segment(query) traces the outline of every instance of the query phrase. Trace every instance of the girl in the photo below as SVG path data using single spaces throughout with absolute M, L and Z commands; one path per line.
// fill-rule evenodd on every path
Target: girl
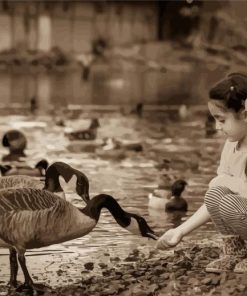
M 209 184 L 209 189 L 205 195 L 204 204 L 185 222 L 176 228 L 169 230 L 158 239 L 157 248 L 163 249 L 177 245 L 185 235 L 212 219 L 218 231 L 221 233 L 223 241 L 223 253 L 220 258 L 210 263 L 206 266 L 206 271 L 211 272 L 231 271 L 240 272 L 247 272 L 247 247 L 245 243 L 247 239 L 247 76 L 239 73 L 232 73 L 223 80 L 219 82 L 210 90 L 208 106 L 210 112 L 216 121 L 216 128 L 224 133 L 227 139 L 224 146 L 221 156 L 220 164 L 217 171 L 217 176 Z

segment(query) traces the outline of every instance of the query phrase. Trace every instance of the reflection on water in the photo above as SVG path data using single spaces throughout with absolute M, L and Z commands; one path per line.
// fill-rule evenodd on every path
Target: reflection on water
M 30 68 L 28 71 L 22 68 L 7 72 L 0 71 L 0 92 L 1 94 L 0 103 L 6 106 L 11 103 L 18 104 L 21 108 L 29 106 L 31 98 L 36 97 L 39 110 L 46 111 L 55 106 L 60 107 L 69 104 L 96 104 L 114 105 L 129 104 L 133 105 L 138 102 L 144 102 L 147 104 L 163 103 L 170 104 L 178 104 L 182 101 L 189 103 L 198 99 L 198 94 L 194 95 L 195 86 L 190 77 L 195 73 L 200 72 L 195 65 L 190 65 L 189 69 L 191 75 L 184 75 L 183 71 L 174 71 L 168 74 L 158 71 L 147 70 L 142 64 L 112 58 L 109 62 L 100 61 L 94 63 L 90 71 L 90 76 L 88 80 L 83 80 L 80 65 L 73 65 L 69 70 L 62 67 L 49 71 L 42 68 Z M 199 98 L 203 100 L 203 95 Z
M 106 137 L 115 137 L 119 139 L 140 141 L 144 148 L 143 152 L 129 152 L 124 159 L 117 159 L 113 160 L 99 156 L 95 153 L 84 153 L 82 144 L 82 152 L 74 153 L 68 151 L 69 140 L 64 136 L 64 127 L 56 126 L 52 117 L 47 116 L 39 117 L 35 122 L 31 117 L 21 116 L 6 116 L 0 118 L 0 136 L 9 128 L 18 127 L 26 134 L 28 140 L 27 163 L 32 165 L 42 158 L 46 158 L 51 163 L 58 160 L 65 161 L 83 172 L 88 176 L 90 183 L 90 196 L 104 192 L 113 195 L 127 211 L 132 211 L 144 216 L 156 232 L 161 235 L 167 229 L 178 225 L 187 218 L 201 205 L 207 186 L 208 181 L 214 176 L 220 151 L 219 144 L 223 140 L 217 137 L 213 139 L 205 138 L 204 123 L 204 115 L 195 112 L 184 121 L 171 121 L 165 113 L 153 116 L 147 114 L 142 120 L 134 117 L 126 117 L 117 113 L 106 114 L 98 114 L 101 126 L 98 131 L 98 141 Z M 89 260 L 107 252 L 114 256 L 124 257 L 134 247 L 147 245 L 153 248 L 155 243 L 147 239 L 135 236 L 127 232 L 118 225 L 107 210 L 103 210 L 98 224 L 94 230 L 86 236 L 78 239 L 45 248 L 34 250 L 28 252 L 29 257 L 33 255 L 44 255 L 51 254 L 53 260 L 74 260 Z M 162 182 L 162 174 L 185 179 L 189 184 L 183 196 L 188 202 L 190 210 L 186 213 L 167 214 L 162 210 L 155 210 L 148 208 L 148 194 Z M 186 239 L 191 240 L 210 237 L 215 234 L 213 227 L 210 223 L 191 233 Z M 66 128 L 70 128 L 87 126 L 89 121 L 85 114 L 76 119 L 65 119 Z M 73 194 L 69 194 L 67 198 L 77 206 L 84 206 L 83 200 L 76 198 Z M 161 169 L 159 165 L 163 159 L 169 159 L 170 169 Z M 2 146 L 0 150 L 1 155 L 7 153 Z M 58 254 L 66 253 L 65 259 Z M 5 249 L 2 254 L 8 254 Z M 155 137 L 159 134 L 160 138 Z M 47 265 L 51 264 L 50 260 Z

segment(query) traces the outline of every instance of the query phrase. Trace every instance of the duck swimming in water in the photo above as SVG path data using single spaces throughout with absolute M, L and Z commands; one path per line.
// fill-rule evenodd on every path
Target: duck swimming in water
M 119 225 L 134 234 L 155 239 L 157 238 L 153 231 L 149 226 L 144 218 L 138 215 L 124 211 L 116 200 L 112 196 L 104 194 L 100 194 L 93 197 L 84 208 L 78 208 L 74 206 L 69 202 L 48 191 L 30 188 L 24 188 L 20 189 L 9 189 L 0 191 L 0 247 L 10 248 L 10 268 L 11 272 L 10 279 L 10 285 L 16 287 L 17 285 L 17 279 L 18 261 L 24 274 L 24 287 L 19 287 L 18 290 L 22 288 L 42 291 L 45 287 L 39 284 L 34 283 L 28 271 L 26 264 L 25 253 L 27 249 L 39 248 L 67 241 L 84 236 L 92 231 L 98 222 L 102 208 L 108 209 Z M 77 181 L 74 175 L 69 182 L 74 186 Z M 64 182 L 60 176 L 59 180 L 61 184 Z
M 64 135 L 68 136 L 69 140 L 95 140 L 97 135 L 97 130 L 100 125 L 99 121 L 97 118 L 93 118 L 91 122 L 89 128 L 85 130 L 81 130 L 73 131 Z
M 27 145 L 27 141 L 26 137 L 21 131 L 17 130 L 9 130 L 9 131 L 5 133 L 2 139 L 2 143 L 3 147 L 5 147 L 9 149 L 9 154 L 3 156 L 2 159 L 4 161 L 19 161 L 21 157 L 26 157 L 25 150 Z
M 155 190 L 154 193 L 150 193 L 149 196 L 149 206 L 152 208 L 160 209 L 164 209 L 168 212 L 171 211 L 187 211 L 188 206 L 187 202 L 181 195 L 184 190 L 187 184 L 188 183 L 183 180 L 179 179 L 174 182 L 171 187 L 171 191 L 165 190 Z
M 76 186 L 73 191 L 75 192 L 87 203 L 89 199 L 89 182 L 87 176 L 78 170 L 75 169 L 69 165 L 63 162 L 55 162 L 49 166 L 46 172 L 44 181 L 38 180 L 30 176 L 23 175 L 19 175 L 7 176 L 0 177 L 0 189 L 13 188 L 24 188 L 28 187 L 47 190 L 56 194 L 63 198 L 65 198 L 63 190 L 59 182 L 59 176 L 62 176 L 67 183 L 74 174 L 77 178 Z
M 45 176 L 45 172 L 48 167 L 49 164 L 48 164 L 47 160 L 43 159 L 42 160 L 38 162 L 35 166 L 36 167 L 32 167 L 19 164 L 15 166 L 9 165 L 0 165 L 0 169 L 2 176 L 3 176 L 24 175 L 36 177 L 43 176 Z

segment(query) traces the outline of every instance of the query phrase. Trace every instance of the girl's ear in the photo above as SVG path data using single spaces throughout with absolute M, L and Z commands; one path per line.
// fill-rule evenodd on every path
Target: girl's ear
M 238 119 L 242 120 L 247 123 L 247 110 L 243 109 L 241 109 L 238 113 Z
M 247 123 L 247 110 L 243 110 L 242 113 L 242 117 L 245 123 Z
M 247 124 L 247 97 L 244 102 L 244 108 L 243 112 L 244 114 L 243 113 L 244 119 L 244 120 Z

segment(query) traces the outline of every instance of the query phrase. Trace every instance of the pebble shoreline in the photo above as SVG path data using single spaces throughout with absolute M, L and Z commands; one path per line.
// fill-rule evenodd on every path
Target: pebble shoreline
M 160 296 L 164 295 L 173 296 L 219 295 L 226 296 L 230 295 L 237 296 L 242 296 L 247 295 L 247 273 L 241 274 L 236 274 L 232 272 L 223 272 L 220 274 L 205 272 L 205 266 L 211 261 L 219 257 L 220 248 L 213 246 L 206 246 L 194 245 L 173 250 L 175 252 L 165 253 L 163 257 L 159 251 L 153 250 L 146 254 L 136 249 L 132 250 L 130 254 L 123 261 L 119 261 L 113 258 L 116 262 L 115 266 L 111 266 L 101 263 L 100 267 L 102 271 L 102 275 L 91 276 L 86 279 L 83 279 L 83 273 L 88 275 L 94 268 L 94 262 L 85 262 L 81 283 L 50 289 L 42 295 L 56 295 L 67 296 L 71 295 L 100 296 L 116 295 L 127 296 Z M 1 282 L 0 291 L 0 295 L 36 295 L 31 293 L 20 293 L 8 290 Z

